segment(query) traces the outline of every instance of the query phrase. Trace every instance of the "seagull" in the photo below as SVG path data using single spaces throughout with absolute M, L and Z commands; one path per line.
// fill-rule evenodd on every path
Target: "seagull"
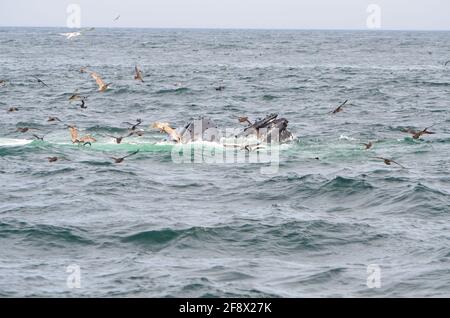
M 38 83 L 40 83 L 46 87 L 48 87 L 48 85 L 39 78 L 35 76 L 31 76 L 36 79 Z
M 142 124 L 142 120 L 141 119 L 137 119 L 136 122 L 136 124 L 133 124 L 128 122 L 124 122 L 124 124 L 126 124 L 132 127 L 129 128 L 129 130 L 134 132 L 138 126 Z
M 373 142 L 369 141 L 371 142 L 365 143 L 362 144 L 365 146 L 365 150 L 368 150 L 372 148 L 373 146 Z
M 151 127 L 155 129 L 159 129 L 161 133 L 165 133 L 169 135 L 170 138 L 174 141 L 179 142 L 177 143 L 181 142 L 181 137 L 173 128 L 172 129 L 168 123 L 155 122 Z
M 336 114 L 343 111 L 344 110 L 343 107 L 347 104 L 348 100 L 347 100 L 339 106 L 334 110 L 330 113 L 335 114 Z
M 383 160 L 385 164 L 389 166 L 393 163 L 405 169 L 406 168 L 402 165 L 393 160 L 384 158 L 382 157 L 372 157 L 375 159 Z
M 112 138 L 115 139 L 115 140 L 117 144 L 121 144 L 122 140 L 125 138 L 132 136 L 135 133 L 133 132 L 130 133 L 126 136 L 122 136 L 118 137 L 110 135 L 107 135 L 107 136 Z
M 47 123 L 48 122 L 53 122 L 57 121 L 62 122 L 58 117 L 48 117 Z
M 121 16 L 122 15 L 119 15 L 113 20 L 114 22 L 119 20 Z
M 47 158 L 50 163 L 54 163 L 54 162 L 58 161 L 58 157 L 49 157 Z
M 90 143 L 98 141 L 96 139 L 89 135 L 83 136 L 84 137 L 79 137 L 78 130 L 75 126 L 67 126 L 69 130 L 71 137 L 72 143 L 76 143 L 85 145 L 88 144 L 93 145 Z
M 16 112 L 20 110 L 16 107 L 10 107 L 7 111 L 8 113 L 12 112 Z
M 24 127 L 22 128 L 17 128 L 17 130 L 18 132 L 25 133 L 31 130 L 39 130 L 35 128 Z
M 96 28 L 91 28 L 87 29 L 81 30 L 80 31 L 64 33 L 60 33 L 60 35 L 65 36 L 67 40 L 70 40 L 76 37 L 81 36 L 84 32 L 89 31 L 91 31 L 95 29 Z
M 432 128 L 435 125 L 428 127 L 421 131 L 417 131 L 410 129 L 403 130 L 403 132 L 409 133 L 413 135 L 413 137 L 411 138 L 418 140 L 416 139 L 420 139 L 420 137 L 426 134 L 435 134 L 435 132 L 428 131 L 428 129 Z
M 144 82 L 142 72 L 138 67 L 139 66 L 135 66 L 135 75 L 134 79 L 137 80 L 142 81 L 140 82 Z
M 96 82 L 99 87 L 99 91 L 102 92 L 106 91 L 112 83 L 110 83 L 106 84 L 97 73 L 93 72 L 91 74 L 92 78 L 96 80 Z
M 41 137 L 37 136 L 39 135 L 33 134 L 33 137 L 37 140 L 44 141 L 44 137 L 46 136 Z
M 114 157 L 110 157 L 115 161 L 115 163 L 119 164 L 121 163 L 127 158 L 137 154 L 138 152 L 139 154 L 139 150 L 136 151 L 124 157 L 118 158 Z
M 239 122 L 242 123 L 248 123 L 250 125 L 254 125 L 249 121 L 248 117 L 242 117 L 236 116 Z

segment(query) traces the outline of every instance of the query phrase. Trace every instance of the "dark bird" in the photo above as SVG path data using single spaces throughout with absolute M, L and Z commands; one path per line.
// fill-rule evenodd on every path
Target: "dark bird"
M 58 161 L 58 157 L 49 157 L 47 158 L 50 163 L 53 163 Z
M 239 122 L 242 123 L 249 123 L 247 124 L 251 125 L 253 124 L 249 121 L 248 117 L 242 117 L 236 116 Z
M 16 112 L 20 110 L 16 107 L 10 107 L 7 112 L 9 113 L 12 112 Z
M 39 130 L 35 128 L 22 127 L 24 128 L 17 128 L 17 131 L 23 133 L 25 133 L 31 130 Z
M 343 111 L 344 110 L 344 106 L 348 103 L 348 100 L 345 101 L 339 106 L 331 112 L 332 114 L 336 114 Z
M 121 16 L 122 15 L 119 15 L 113 20 L 114 22 L 119 20 Z
M 223 86 L 219 86 L 214 89 L 217 91 L 222 91 L 227 87 Z
M 87 107 L 85 103 L 86 98 L 82 98 L 81 100 L 81 104 L 79 105 L 81 109 L 87 109 Z
M 122 136 L 118 137 L 110 135 L 107 135 L 107 136 L 112 138 L 115 139 L 117 144 L 121 144 L 121 143 L 125 137 L 126 138 L 131 136 L 135 133 L 133 132 L 130 133 L 126 136 Z
M 44 141 L 44 137 L 46 136 L 41 137 L 37 136 L 39 135 L 33 134 L 33 137 L 37 140 Z
M 69 100 L 70 102 L 82 99 L 82 95 L 81 97 L 78 93 L 78 88 L 69 98 Z
M 367 143 L 363 143 L 364 147 L 365 145 L 365 150 L 368 150 L 372 148 L 373 146 L 373 142 L 369 142 Z
M 35 76 L 31 76 L 33 77 L 38 81 L 36 82 L 40 83 L 46 87 L 48 87 L 48 85 L 39 78 Z
M 119 164 L 121 163 L 127 158 L 137 154 L 138 152 L 139 154 L 139 150 L 136 151 L 124 157 L 119 158 L 111 157 L 115 162 L 115 163 Z
M 393 163 L 405 169 L 406 168 L 402 165 L 393 160 L 384 158 L 382 157 L 372 157 L 375 159 L 383 160 L 386 165 L 391 166 L 392 164 Z
M 57 121 L 62 122 L 58 117 L 48 117 L 47 123 L 48 122 L 55 122 Z
M 136 80 L 140 80 L 138 81 L 144 82 L 143 78 L 143 74 L 141 70 L 137 67 L 139 66 L 135 66 L 135 74 L 134 79 Z
M 413 135 L 413 137 L 412 138 L 417 140 L 418 139 L 424 135 L 429 134 L 427 135 L 435 134 L 435 132 L 428 131 L 428 129 L 432 128 L 435 125 L 428 127 L 421 131 L 418 131 L 410 129 L 403 130 L 403 132 L 409 133 Z
M 136 122 L 136 124 L 133 124 L 128 122 L 124 122 L 124 124 L 126 124 L 130 126 L 129 129 L 131 131 L 135 131 L 137 127 L 141 125 L 142 124 L 142 120 L 141 119 L 137 119 Z

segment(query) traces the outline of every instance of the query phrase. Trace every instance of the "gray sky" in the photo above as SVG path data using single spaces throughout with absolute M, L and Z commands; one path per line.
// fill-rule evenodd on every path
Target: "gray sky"
M 68 4 L 75 3 L 81 6 L 81 27 L 131 27 L 218 28 L 275 28 L 298 29 L 367 29 L 366 21 L 369 15 L 366 11 L 369 4 L 378 4 L 381 9 L 381 29 L 450 30 L 450 0 L 444 0 L 94 0 L 0 0 L 0 26 L 66 26 Z M 112 20 L 120 14 L 121 18 L 116 23 Z

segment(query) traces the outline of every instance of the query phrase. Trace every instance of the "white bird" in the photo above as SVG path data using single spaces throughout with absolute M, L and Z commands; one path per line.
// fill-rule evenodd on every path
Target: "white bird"
M 79 31 L 66 33 L 60 33 L 60 35 L 65 36 L 67 40 L 71 40 L 73 38 L 80 36 L 85 32 L 87 31 L 91 31 L 95 29 L 96 28 L 87 28 L 89 29 L 84 29 Z

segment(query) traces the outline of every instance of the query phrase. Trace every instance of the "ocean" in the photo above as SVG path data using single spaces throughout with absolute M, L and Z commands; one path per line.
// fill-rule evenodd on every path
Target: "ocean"
M 450 32 L 233 30 L 95 29 L 69 41 L 59 34 L 68 30 L 52 28 L 0 28 L 0 80 L 6 81 L 0 92 L 0 297 L 450 297 L 450 64 Z M 222 128 L 245 128 L 235 116 L 248 116 L 251 121 L 275 112 L 287 119 L 295 140 L 281 147 L 276 172 L 263 174 L 264 163 L 174 162 L 173 147 L 151 124 L 159 120 L 180 128 L 192 118 L 209 116 Z M 94 136 L 98 142 L 87 146 L 72 145 L 66 124 L 76 125 L 82 133 Z M 118 145 L 108 135 L 127 135 L 127 123 L 142 118 L 145 136 L 131 136 Z M 82 66 L 98 73 L 112 87 L 104 93 L 97 92 L 96 81 L 79 71 Z M 421 130 L 429 126 L 435 134 L 415 139 L 405 129 Z M 88 97 L 85 110 L 77 102 L 69 103 L 69 97 L 76 91 Z M 143 70 L 144 84 L 133 79 L 135 64 Z M 124 156 L 137 150 L 141 151 L 118 165 L 110 158 Z M 387 165 L 376 157 L 390 158 L 403 166 Z M 343 113 L 329 113 L 347 99 Z M 374 147 L 365 151 L 363 143 L 374 141 Z M 47 122 L 48 116 L 57 116 L 62 122 Z M 33 139 L 33 134 L 45 136 L 43 141 Z M 27 133 L 17 132 L 22 127 L 32 128 Z M 46 158 L 55 156 L 60 160 L 50 163 Z M 18 112 L 6 112 L 11 107 L 18 107 Z M 48 87 L 38 82 L 33 76 L 40 78 Z

